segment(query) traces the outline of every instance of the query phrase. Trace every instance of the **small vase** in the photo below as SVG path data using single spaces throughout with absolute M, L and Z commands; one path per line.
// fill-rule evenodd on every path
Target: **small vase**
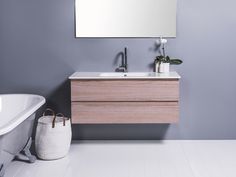
M 169 72 L 170 64 L 168 63 L 162 63 L 158 64 L 157 62 L 156 67 L 156 72 L 161 73 L 168 73 Z

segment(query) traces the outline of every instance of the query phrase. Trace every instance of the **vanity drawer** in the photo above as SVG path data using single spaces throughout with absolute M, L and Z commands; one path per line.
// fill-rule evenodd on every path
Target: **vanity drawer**
M 167 80 L 73 80 L 71 83 L 71 100 L 74 101 L 179 101 L 179 80 L 175 79 L 173 80 Z
M 179 106 L 178 102 L 72 102 L 72 123 L 89 124 L 115 124 L 113 123 L 119 124 L 126 123 L 124 124 L 131 123 L 174 123 L 178 122 L 179 112 Z

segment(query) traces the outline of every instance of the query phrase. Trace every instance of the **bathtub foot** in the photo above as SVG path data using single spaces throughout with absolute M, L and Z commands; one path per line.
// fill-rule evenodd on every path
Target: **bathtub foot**
M 30 137 L 27 143 L 22 152 L 23 152 L 24 155 L 28 158 L 30 163 L 34 163 L 36 161 L 36 157 L 35 156 L 31 154 L 30 149 L 32 142 L 32 138 Z
M 3 164 L 1 164 L 0 167 L 0 177 L 3 177 L 5 173 L 5 169 Z

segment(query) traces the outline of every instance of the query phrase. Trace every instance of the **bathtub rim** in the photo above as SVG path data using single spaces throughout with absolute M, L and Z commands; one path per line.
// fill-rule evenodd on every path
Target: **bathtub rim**
M 19 114 L 20 116 L 16 119 L 12 119 L 14 120 L 10 121 L 12 123 L 7 123 L 1 127 L 0 128 L 0 136 L 3 136 L 11 131 L 15 128 L 30 116 L 34 113 L 44 104 L 45 104 L 46 100 L 43 96 L 34 94 L 0 94 L 0 96 L 18 96 L 16 95 L 23 96 L 34 97 L 39 98 L 39 102 L 37 102 L 37 104 L 29 106 L 29 108 L 25 110 L 24 110 Z

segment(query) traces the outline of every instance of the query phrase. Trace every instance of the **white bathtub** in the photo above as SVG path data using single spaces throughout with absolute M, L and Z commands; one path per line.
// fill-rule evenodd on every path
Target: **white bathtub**
M 23 150 L 28 157 L 30 157 L 29 147 L 31 144 L 31 136 L 35 117 L 35 113 L 45 102 L 45 98 L 41 96 L 37 95 L 25 94 L 0 94 L 0 177 L 4 176 L 5 169 L 8 165 L 14 158 L 16 156 Z M 33 159 L 30 160 L 33 161 Z

